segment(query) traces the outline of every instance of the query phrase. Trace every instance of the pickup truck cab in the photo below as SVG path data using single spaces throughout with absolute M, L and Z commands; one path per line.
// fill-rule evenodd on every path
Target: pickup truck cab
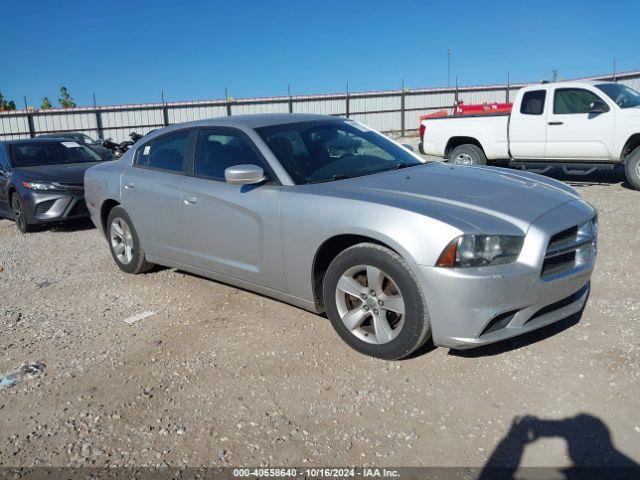
M 452 116 L 424 119 L 421 123 L 420 153 L 446 158 L 454 164 L 483 165 L 489 163 L 508 163 L 513 166 L 543 172 L 551 168 L 560 167 L 568 173 L 584 173 L 600 168 L 611 168 L 624 163 L 627 180 L 636 189 L 640 189 L 640 93 L 620 83 L 597 81 L 573 81 L 530 85 L 519 90 L 510 113 Z

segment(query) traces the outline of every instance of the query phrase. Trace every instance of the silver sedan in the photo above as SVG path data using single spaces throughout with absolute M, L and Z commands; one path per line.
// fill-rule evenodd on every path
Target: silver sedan
M 143 273 L 156 264 L 175 267 L 265 295 L 326 315 L 343 341 L 362 353 L 391 360 L 406 357 L 432 337 L 434 345 L 467 348 L 499 341 L 543 326 L 579 312 L 585 304 L 596 253 L 597 226 L 595 210 L 567 185 L 541 176 L 497 168 L 458 166 L 424 161 L 419 155 L 363 125 L 348 119 L 314 115 L 276 114 L 229 117 L 175 125 L 151 133 L 119 160 L 92 167 L 85 175 L 85 194 L 93 222 L 104 233 L 115 263 L 127 273 Z

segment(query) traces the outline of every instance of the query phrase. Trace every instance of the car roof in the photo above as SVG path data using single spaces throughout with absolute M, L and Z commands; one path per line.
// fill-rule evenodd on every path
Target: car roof
M 68 141 L 68 138 L 52 137 L 40 137 L 38 138 L 18 139 L 12 140 L 8 140 L 0 142 L 7 145 L 24 145 L 35 144 L 33 145 L 42 144 L 49 144 L 61 142 Z
M 240 126 L 252 128 L 258 128 L 282 124 L 307 122 L 308 121 L 329 121 L 336 120 L 336 117 L 326 115 L 308 114 L 286 113 L 270 113 L 268 114 L 251 114 L 220 117 L 186 123 L 181 125 L 198 126 L 214 126 L 218 125 L 223 126 Z

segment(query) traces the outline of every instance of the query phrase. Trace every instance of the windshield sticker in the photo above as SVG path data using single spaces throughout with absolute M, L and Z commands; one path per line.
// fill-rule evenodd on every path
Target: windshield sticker
M 370 128 L 360 123 L 355 121 L 350 120 L 345 122 L 346 123 L 351 126 L 363 132 L 369 132 L 373 130 Z
M 70 141 L 68 142 L 61 142 L 62 144 L 63 145 L 68 148 L 79 148 L 82 146 L 76 142 Z
M 150 145 L 146 145 L 144 148 L 143 153 L 143 155 L 148 155 L 150 151 L 151 147 Z

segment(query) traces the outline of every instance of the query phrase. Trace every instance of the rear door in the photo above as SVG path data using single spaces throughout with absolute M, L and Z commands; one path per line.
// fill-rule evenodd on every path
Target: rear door
M 540 159 L 544 158 L 547 132 L 546 109 L 547 97 L 547 89 L 541 88 L 524 92 L 520 104 L 520 108 L 516 111 L 512 111 L 509 126 L 509 145 L 511 157 L 515 159 Z
M 550 159 L 580 161 L 595 161 L 608 160 L 613 157 L 612 153 L 614 133 L 614 110 L 610 108 L 606 113 L 590 113 L 590 104 L 596 101 L 600 101 L 607 105 L 607 101 L 594 92 L 585 88 L 567 87 L 555 87 L 553 91 L 553 103 L 547 117 L 547 141 L 545 158 Z
M 196 132 L 192 129 L 169 133 L 156 138 L 140 146 L 136 152 L 133 165 L 122 174 L 121 183 L 123 206 L 131 218 L 144 250 L 148 253 L 175 262 L 188 264 L 190 259 L 188 236 L 185 231 L 182 213 L 181 187 L 185 177 L 185 169 L 192 151 L 193 136 Z
M 202 268 L 281 291 L 285 290 L 282 256 L 282 238 L 279 214 L 281 189 L 280 184 L 273 180 L 259 185 L 233 185 L 226 183 L 224 175 L 225 169 L 234 165 L 251 164 L 261 166 L 274 179 L 265 161 L 251 140 L 240 130 L 233 128 L 212 128 L 199 131 L 193 168 L 184 181 L 182 191 L 184 209 L 185 231 L 189 233 L 193 265 Z
M 10 216 L 10 211 L 8 197 L 9 175 L 9 168 L 8 153 L 4 144 L 0 144 L 0 214 L 6 216 Z

